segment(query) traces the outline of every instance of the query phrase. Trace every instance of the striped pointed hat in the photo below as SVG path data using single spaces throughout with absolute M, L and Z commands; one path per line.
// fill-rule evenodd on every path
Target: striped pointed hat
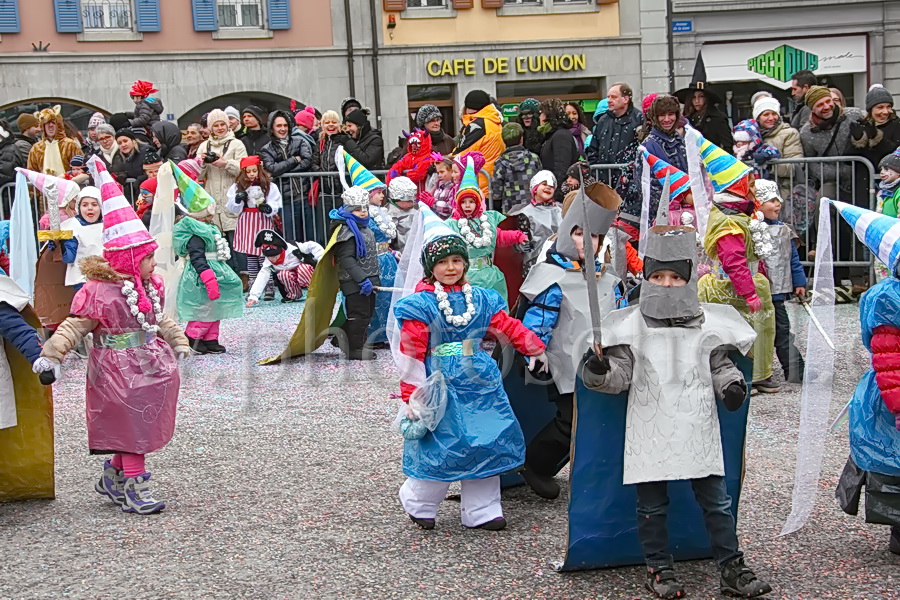
M 485 209 L 485 201 L 478 180 L 478 175 L 475 170 L 474 159 L 470 156 L 465 156 L 465 169 L 460 181 L 455 197 L 455 203 L 452 218 L 456 219 L 468 217 L 461 212 L 460 203 L 465 198 L 473 198 L 478 206 L 475 213 L 472 217 L 480 216 Z
M 351 187 L 361 187 L 369 191 L 386 187 L 384 183 L 374 176 L 371 172 L 344 150 L 343 146 L 338 146 L 335 155 L 335 163 L 344 189 L 348 189 Z M 349 173 L 350 179 L 349 184 L 346 179 L 346 173 Z
M 716 192 L 720 192 L 728 188 L 751 172 L 751 168 L 739 161 L 734 157 L 702 136 L 698 136 L 700 156 Z
M 75 199 L 80 190 L 79 185 L 73 181 L 34 171 L 22 168 L 15 169 L 24 174 L 32 184 L 36 188 L 56 206 L 60 208 L 66 207 L 71 200 Z
M 884 215 L 871 210 L 832 200 L 832 203 L 847 223 L 853 228 L 856 235 L 896 277 L 896 271 L 900 257 L 900 219 Z
M 179 167 L 170 161 L 173 173 L 181 198 L 179 204 L 180 208 L 194 218 L 200 218 L 215 213 L 215 200 L 199 183 L 191 178 Z
M 138 293 L 138 307 L 141 312 L 147 313 L 151 311 L 152 306 L 146 294 L 142 283 L 140 264 L 145 257 L 156 251 L 158 245 L 123 194 L 121 188 L 113 179 L 103 162 L 95 156 L 88 161 L 87 166 L 101 192 L 101 208 L 103 220 L 103 230 L 102 239 L 104 247 L 103 256 L 115 271 L 134 278 L 135 289 Z
M 431 277 L 434 265 L 443 258 L 456 254 L 461 255 L 465 260 L 467 268 L 469 264 L 468 249 L 466 242 L 459 234 L 454 231 L 424 203 L 419 202 L 419 211 L 422 219 L 423 235 L 423 241 L 421 261 L 426 275 Z
M 646 149 L 642 149 L 644 157 L 647 161 L 650 167 L 652 174 L 664 188 L 667 178 L 669 183 L 671 192 L 671 199 L 680 200 L 690 191 L 690 180 L 688 175 L 662 159 L 650 153 Z

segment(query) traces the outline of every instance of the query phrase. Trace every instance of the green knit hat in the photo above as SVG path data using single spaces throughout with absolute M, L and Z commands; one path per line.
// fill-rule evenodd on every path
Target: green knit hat
M 527 98 L 520 103 L 518 109 L 518 113 L 521 114 L 524 112 L 529 112 L 535 115 L 539 114 L 540 103 L 537 99 L 533 98 Z
M 501 136 L 504 143 L 507 147 L 514 146 L 519 144 L 524 132 L 523 126 L 516 122 L 509 122 L 504 125 L 501 130 Z
M 423 232 L 423 244 L 421 256 L 421 260 L 426 276 L 432 277 L 434 265 L 442 259 L 454 255 L 459 255 L 463 257 L 466 263 L 466 269 L 468 269 L 469 261 L 467 244 L 461 236 L 455 232 L 426 205 L 420 202 L 419 209 L 422 218 Z

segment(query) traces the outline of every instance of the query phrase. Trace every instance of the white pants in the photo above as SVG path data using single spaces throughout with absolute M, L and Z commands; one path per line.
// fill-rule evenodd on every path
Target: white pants
M 500 485 L 500 476 L 494 476 L 483 479 L 467 479 L 461 481 L 461 523 L 467 527 L 475 527 L 502 516 Z M 436 518 L 439 505 L 446 495 L 450 482 L 423 480 L 408 478 L 399 490 L 399 498 L 406 512 L 416 518 Z

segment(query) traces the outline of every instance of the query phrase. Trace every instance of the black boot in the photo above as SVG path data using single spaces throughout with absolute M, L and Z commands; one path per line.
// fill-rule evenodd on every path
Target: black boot
M 411 515 L 408 515 L 413 522 L 419 527 L 425 530 L 433 530 L 435 527 L 435 519 L 427 518 L 418 518 Z
M 527 485 L 540 497 L 551 500 L 556 499 L 560 493 L 560 487 L 552 477 L 546 477 L 538 474 L 526 464 L 518 471 L 524 479 Z
M 196 339 L 186 336 L 189 341 L 189 345 L 191 349 L 195 354 L 203 355 L 209 353 L 209 350 L 206 345 L 204 341 L 200 339 Z
M 770 584 L 758 580 L 753 571 L 744 564 L 743 558 L 738 558 L 725 565 L 721 570 L 720 579 L 720 587 L 723 594 L 745 598 L 754 598 L 768 593 L 772 591 Z
M 667 600 L 672 600 L 686 597 L 686 593 L 683 586 L 676 578 L 674 571 L 671 567 L 660 567 L 656 568 L 649 568 L 645 585 L 648 590 L 654 593 L 660 598 Z
M 889 550 L 894 554 L 900 555 L 900 526 L 894 525 L 891 529 L 891 535 L 889 545 Z
M 366 333 L 369 323 L 369 319 L 354 319 L 348 318 L 343 328 L 347 334 L 348 342 L 348 348 L 346 356 L 347 360 L 371 360 L 375 359 L 375 353 L 369 348 L 365 347 Z
M 225 353 L 227 349 L 218 342 L 217 338 L 216 340 L 207 340 L 203 341 L 209 353 L 218 354 Z

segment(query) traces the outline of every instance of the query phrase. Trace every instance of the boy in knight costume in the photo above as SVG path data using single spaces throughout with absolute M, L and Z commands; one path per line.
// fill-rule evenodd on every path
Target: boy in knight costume
M 769 585 L 760 581 L 744 563 L 738 544 L 731 498 L 726 488 L 723 446 L 716 403 L 719 398 L 730 412 L 739 409 L 747 396 L 746 380 L 727 356 L 729 346 L 747 353 L 756 335 L 733 307 L 699 303 L 697 294 L 696 257 L 696 236 L 693 228 L 662 225 L 651 228 L 647 237 L 640 305 L 612 312 L 602 322 L 603 352 L 589 357 L 581 373 L 588 389 L 609 393 L 628 391 L 623 480 L 624 485 L 636 485 L 638 532 L 648 570 L 646 587 L 662 599 L 684 598 L 685 590 L 674 575 L 674 563 L 668 547 L 668 481 L 690 480 L 696 499 L 702 508 L 714 556 L 721 571 L 721 591 L 743 597 L 756 597 L 772 591 Z M 668 215 L 656 219 L 665 224 Z
M 531 250 L 525 252 L 523 258 L 524 270 L 526 274 L 534 264 L 542 260 L 544 256 L 544 244 L 552 235 L 556 234 L 562 219 L 562 211 L 560 205 L 554 200 L 557 184 L 556 179 L 552 172 L 543 169 L 533 176 L 530 182 L 530 186 L 532 199 L 529 203 L 517 205 L 510 210 L 507 216 L 515 216 L 521 219 L 527 219 L 530 235 Z
M 563 207 L 564 216 L 559 227 L 559 235 L 544 261 L 535 264 L 519 291 L 528 303 L 522 322 L 547 345 L 548 365 L 542 366 L 552 380 L 543 384 L 547 400 L 556 403 L 556 416 L 527 443 L 526 462 L 521 473 L 526 482 L 539 496 L 554 500 L 560 493 L 559 485 L 552 479 L 568 461 L 572 435 L 573 401 L 578 366 L 584 354 L 591 346 L 591 318 L 588 291 L 581 264 L 592 261 L 602 317 L 616 308 L 616 289 L 620 281 L 608 264 L 602 263 L 597 257 L 603 238 L 615 218 L 621 199 L 615 191 L 600 182 L 586 186 L 584 201 L 580 190 L 569 193 Z M 589 222 L 585 233 L 582 201 L 587 203 Z
M 302 299 L 304 289 L 308 288 L 316 265 L 324 254 L 324 248 L 316 242 L 288 242 L 275 230 L 263 229 L 256 236 L 254 243 L 256 248 L 260 250 L 265 260 L 251 287 L 246 304 L 248 308 L 258 303 L 274 272 L 276 284 L 282 296 L 282 302 L 293 302 Z

